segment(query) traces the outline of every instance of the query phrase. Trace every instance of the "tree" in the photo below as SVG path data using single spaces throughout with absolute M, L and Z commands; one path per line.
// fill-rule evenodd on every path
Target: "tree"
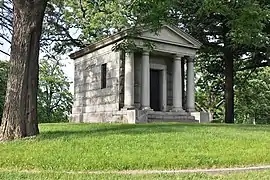
M 264 67 L 266 68 L 261 68 L 254 70 L 249 70 L 243 71 L 238 73 L 237 77 L 236 88 L 235 95 L 236 93 L 236 123 L 243 123 L 266 124 L 270 124 L 270 118 L 269 114 L 270 108 L 270 67 Z
M 159 29 L 164 23 L 167 23 L 171 20 L 168 16 L 168 11 L 170 7 L 170 0 L 138 0 L 134 1 L 120 0 L 112 1 L 108 0 L 100 1 L 90 1 L 82 0 L 78 1 L 68 0 L 65 3 L 65 7 L 70 7 L 64 9 L 63 12 L 65 16 L 63 21 L 67 22 L 69 27 L 73 27 L 78 30 L 77 33 L 81 35 L 78 36 L 77 42 L 83 42 L 83 45 L 88 45 L 86 44 L 92 43 L 106 36 L 111 35 L 125 29 L 133 27 L 135 30 L 139 25 L 142 29 L 146 28 L 155 31 Z
M 45 9 L 47 4 L 47 0 L 13 0 L 13 29 L 10 58 L 10 69 L 7 86 L 7 91 L 0 133 L 0 140 L 10 140 L 39 134 L 37 116 L 37 95 L 38 73 L 38 64 L 40 40 L 42 29 L 42 23 Z
M 223 86 L 224 78 L 224 73 L 220 73 L 224 71 L 224 64 L 222 59 L 217 57 L 218 52 L 209 54 L 202 51 L 199 55 L 197 59 L 195 68 L 197 76 L 195 81 L 196 83 L 196 104 L 200 111 L 208 112 L 210 115 L 210 121 L 224 121 L 224 84 Z
M 72 104 L 73 100 L 72 95 L 69 90 L 71 82 L 68 81 L 68 77 L 66 77 L 62 69 L 63 66 L 60 62 L 60 60 L 47 59 L 43 59 L 40 63 L 39 85 L 38 98 L 38 110 L 39 122 L 57 122 L 68 121 L 68 116 L 71 112 Z
M 256 68 L 270 63 L 268 51 L 269 51 L 269 29 L 266 28 L 269 27 L 269 3 L 265 1 L 246 0 L 236 1 L 199 0 L 193 1 L 186 0 L 182 1 L 172 1 L 172 7 L 171 16 L 175 18 L 175 23 L 183 28 L 203 43 L 204 45 L 201 51 L 205 53 L 215 55 L 217 59 L 222 58 L 224 65 L 225 85 L 225 123 L 234 123 L 234 77 L 239 64 L 243 65 L 241 69 L 250 68 L 253 64 Z

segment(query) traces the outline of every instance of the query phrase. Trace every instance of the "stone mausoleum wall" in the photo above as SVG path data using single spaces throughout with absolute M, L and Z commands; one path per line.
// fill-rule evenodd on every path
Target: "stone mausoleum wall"
M 95 51 L 77 59 L 76 58 L 74 62 L 75 66 L 74 87 L 74 102 L 72 112 L 72 122 L 106 122 L 113 121 L 113 114 L 119 111 L 119 92 L 120 56 L 120 52 L 111 51 L 114 45 L 110 45 Z M 102 64 L 106 64 L 107 69 L 106 78 L 106 88 L 102 89 L 101 82 L 101 68 Z

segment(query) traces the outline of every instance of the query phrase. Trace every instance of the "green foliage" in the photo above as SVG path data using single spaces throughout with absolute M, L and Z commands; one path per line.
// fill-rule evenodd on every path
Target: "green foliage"
M 254 124 L 252 123 L 265 124 L 270 124 L 270 118 L 269 114 L 270 108 L 270 81 L 269 83 L 270 75 L 270 70 L 268 66 L 264 68 L 242 71 L 237 72 L 236 76 L 235 85 L 235 122 L 237 123 Z M 197 62 L 197 68 L 196 68 L 198 77 L 196 82 L 196 99 L 197 105 L 199 109 L 211 113 L 215 122 L 222 122 L 224 117 L 224 110 L 223 103 L 224 99 L 223 88 L 222 86 L 224 77 L 220 76 L 220 73 L 215 73 L 207 67 L 215 68 L 216 64 L 214 63 L 218 61 L 212 62 L 209 57 L 207 61 L 203 61 L 206 59 L 201 59 L 199 58 Z M 220 72 L 220 69 L 216 69 L 216 72 Z
M 237 76 L 243 80 L 238 83 L 240 85 L 236 87 L 236 117 L 237 123 L 247 123 L 270 124 L 270 114 L 269 116 L 270 108 L 270 67 L 265 68 L 259 69 L 253 73 L 249 72 L 239 72 Z
M 224 83 L 225 72 L 235 72 L 239 70 L 269 65 L 270 64 L 269 53 L 269 46 L 270 42 L 269 33 L 269 19 L 270 15 L 269 6 L 269 1 L 243 0 L 238 1 L 212 0 L 184 0 L 182 1 L 173 1 L 172 6 L 174 10 L 171 15 L 176 19 L 174 23 L 180 26 L 204 44 L 199 53 L 199 61 L 197 70 L 201 76 L 197 83 L 197 99 L 199 103 L 198 107 L 203 107 L 209 111 L 219 111 L 222 118 L 224 108 L 216 108 L 216 105 L 224 99 L 225 95 L 220 90 L 222 89 L 227 90 L 226 94 L 232 93 L 228 87 L 234 87 L 229 80 Z M 224 66 L 227 61 L 234 61 L 234 69 Z M 233 104 L 233 98 L 228 98 L 224 101 L 228 104 Z M 226 114 L 227 119 L 234 116 Z
M 205 0 L 204 5 L 201 9 L 200 13 L 204 16 L 210 17 L 219 17 L 218 21 L 222 23 L 227 23 L 222 25 L 226 25 L 229 31 L 226 35 L 229 40 L 230 38 L 232 42 L 230 45 L 237 47 L 237 45 L 244 45 L 257 46 L 266 45 L 265 43 L 268 41 L 267 36 L 263 31 L 269 19 L 270 12 L 267 6 L 258 2 L 260 1 L 252 0 L 229 1 L 223 0 L 219 1 L 215 0 Z M 220 26 L 217 23 L 216 26 Z
M 217 58 L 217 56 L 210 53 L 201 52 L 196 61 L 196 67 L 195 65 L 196 75 L 196 103 L 198 110 L 207 112 L 211 114 L 210 120 L 213 120 L 221 122 L 224 121 L 224 76 L 222 72 L 224 71 L 224 66 L 223 62 L 221 58 Z
M 69 82 L 62 69 L 63 65 L 57 60 L 45 59 L 47 60 L 41 60 L 40 67 L 39 81 L 38 102 L 38 110 L 39 122 L 67 122 L 69 118 L 70 112 L 71 114 L 72 102 L 73 100 L 72 95 L 69 90 L 71 82 Z
M 0 125 L 1 123 L 2 116 L 4 105 L 6 92 L 7 80 L 8 76 L 9 64 L 7 61 L 1 61 L 0 59 Z
M 129 26 L 127 17 L 126 16 L 127 10 L 126 6 L 126 1 L 116 0 L 118 1 L 103 0 L 105 1 L 85 1 L 87 0 L 77 1 L 69 0 L 65 2 L 65 5 L 69 7 L 65 12 L 65 16 L 68 22 L 72 24 L 76 24 L 76 27 L 82 31 L 80 38 L 84 41 L 92 42 L 105 36 L 113 33 L 116 31 L 123 29 L 127 26 Z
M 62 69 L 61 69 L 63 65 L 56 61 L 48 60 L 42 60 L 40 64 L 39 86 L 38 99 L 38 117 L 40 122 L 67 122 L 71 112 L 72 104 L 72 95 L 69 91 L 69 89 L 71 82 L 69 82 Z M 0 61 L 0 116 L 2 119 L 2 113 L 3 111 L 5 98 L 9 64 L 7 61 Z
M 79 39 L 86 44 L 93 42 L 100 39 L 104 37 L 118 32 L 127 28 L 134 27 L 143 26 L 154 31 L 158 29 L 162 24 L 162 23 L 169 22 L 170 18 L 168 18 L 167 11 L 170 5 L 169 1 L 157 0 L 139 0 L 133 1 L 119 0 L 113 1 L 109 0 L 97 1 L 88 1 L 84 0 L 78 1 L 69 0 L 65 2 L 65 6 L 70 8 L 66 8 L 64 12 L 66 22 L 72 25 L 78 29 L 77 33 L 79 33 Z

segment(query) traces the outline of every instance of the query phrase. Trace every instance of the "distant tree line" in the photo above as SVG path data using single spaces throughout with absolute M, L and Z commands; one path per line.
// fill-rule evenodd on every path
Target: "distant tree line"
M 63 71 L 63 64 L 58 60 L 46 59 L 42 59 L 40 63 L 39 83 L 38 90 L 38 97 L 37 101 L 38 107 L 38 119 L 39 123 L 45 123 L 68 122 L 71 114 L 72 105 L 73 101 L 73 97 L 70 91 L 70 87 L 71 83 L 68 78 Z M 2 116 L 6 91 L 7 77 L 9 69 L 9 61 L 0 61 L 0 116 L 2 119 Z

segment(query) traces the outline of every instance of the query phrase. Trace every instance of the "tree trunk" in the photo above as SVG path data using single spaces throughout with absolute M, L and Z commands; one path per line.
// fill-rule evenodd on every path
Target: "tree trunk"
M 13 31 L 11 48 L 10 63 L 11 64 L 10 69 L 7 87 L 7 92 L 5 102 L 2 122 L 0 130 L 0 140 L 9 140 L 21 138 L 38 134 L 37 107 L 38 69 L 38 62 L 40 43 L 40 38 L 42 30 L 42 23 L 45 9 L 47 4 L 47 0 L 13 0 L 14 13 L 13 16 Z
M 225 57 L 225 123 L 234 123 L 234 91 L 233 87 L 234 83 L 234 79 L 233 58 L 233 54 L 231 51 L 227 50 L 226 51 L 224 55 Z
M 39 48 L 34 48 L 36 47 L 40 47 L 40 41 L 41 31 L 39 32 L 34 32 L 34 35 L 31 40 L 31 49 L 33 49 L 31 56 L 29 67 L 28 76 L 28 103 L 26 106 L 28 107 L 26 111 L 27 115 L 26 119 L 27 121 L 26 126 L 27 136 L 31 136 L 35 135 L 39 133 L 38 127 L 37 110 L 37 102 L 38 82 L 38 78 L 39 70 L 38 72 L 39 66 Z M 42 20 L 39 27 L 40 31 L 42 28 Z

